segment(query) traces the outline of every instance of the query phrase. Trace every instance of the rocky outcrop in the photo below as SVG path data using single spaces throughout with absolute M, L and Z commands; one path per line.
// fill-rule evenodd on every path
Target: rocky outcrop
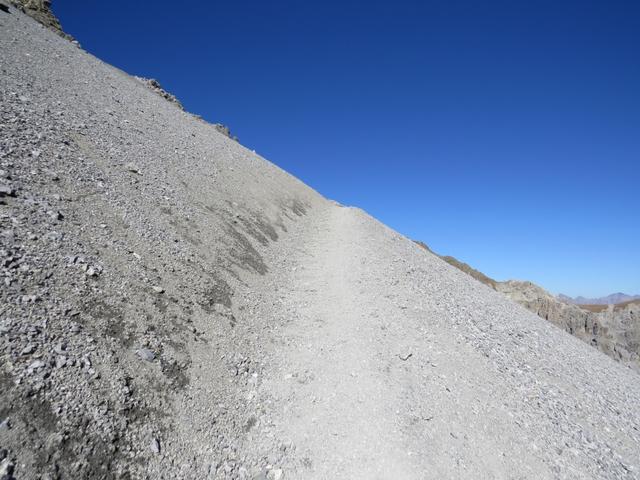
M 599 348 L 606 353 L 615 358 L 619 358 L 624 363 L 631 365 L 637 370 L 640 363 L 640 302 L 628 302 L 624 304 L 615 306 L 610 306 L 605 310 L 596 314 L 598 319 L 601 323 L 603 330 L 607 333 L 612 340 L 611 342 L 602 342 Z
M 231 139 L 237 141 L 239 141 L 237 136 L 233 135 L 230 130 L 228 126 L 218 123 L 217 123 L 213 125 L 216 130 Z
M 640 302 L 632 301 L 617 305 L 609 305 L 581 306 L 565 302 L 532 282 L 512 280 L 501 282 L 495 280 L 451 256 L 439 256 L 446 262 L 471 276 L 482 283 L 505 295 L 542 318 L 547 320 L 618 361 L 640 372 Z M 422 241 L 416 243 L 433 253 Z
M 76 43 L 72 36 L 64 32 L 58 19 L 53 13 L 51 7 L 51 0 L 10 0 L 11 4 L 33 18 L 40 23 L 55 32 L 59 35 Z
M 137 76 L 135 76 L 136 79 L 147 86 L 151 90 L 166 100 L 174 104 L 183 111 L 184 109 L 181 103 L 177 98 L 177 97 L 163 89 L 161 85 L 158 80 L 152 78 L 148 78 Z

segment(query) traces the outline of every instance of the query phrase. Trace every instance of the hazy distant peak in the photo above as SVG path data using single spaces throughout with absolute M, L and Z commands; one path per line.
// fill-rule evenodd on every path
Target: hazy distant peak
M 630 295 L 618 292 L 603 297 L 595 298 L 587 298 L 582 296 L 572 297 L 566 295 L 560 294 L 556 297 L 560 300 L 566 303 L 570 303 L 580 305 L 602 305 L 617 304 L 640 299 L 640 295 Z

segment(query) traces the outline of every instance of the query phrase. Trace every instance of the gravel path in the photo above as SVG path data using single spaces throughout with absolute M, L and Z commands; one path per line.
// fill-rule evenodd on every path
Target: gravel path
M 359 210 L 331 203 L 285 172 L 152 91 L 144 83 L 100 61 L 15 10 L 0 11 L 0 461 L 0 478 L 211 479 L 640 478 L 640 377 L 447 264 Z
M 292 439 L 317 478 L 378 478 L 409 478 L 411 470 L 395 413 L 402 403 L 401 392 L 392 377 L 382 370 L 400 362 L 396 355 L 404 353 L 401 344 L 391 345 L 386 340 L 377 306 L 368 301 L 367 284 L 362 281 L 362 275 L 367 269 L 366 251 L 354 221 L 353 210 L 344 208 L 328 208 L 314 223 L 311 237 L 305 244 L 306 249 L 287 282 L 289 291 L 284 304 L 293 309 L 294 318 L 285 326 L 284 337 L 288 343 L 279 360 L 280 367 L 265 387 L 285 400 L 281 416 L 282 424 L 287 426 L 282 435 Z

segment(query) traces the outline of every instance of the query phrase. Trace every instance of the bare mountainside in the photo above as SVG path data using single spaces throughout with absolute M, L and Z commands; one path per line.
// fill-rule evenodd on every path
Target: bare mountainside
M 0 248 L 2 281 L 0 319 L 0 477 L 26 479 L 83 478 L 250 479 L 637 478 L 640 473 L 640 386 L 634 373 L 422 249 L 358 209 L 337 205 L 123 72 L 106 65 L 14 9 L 0 12 Z
M 508 281 L 498 283 L 496 289 L 540 316 L 556 324 L 568 332 L 636 371 L 640 371 L 640 302 L 631 302 L 618 305 L 600 306 L 602 308 L 584 308 L 589 306 L 579 306 L 565 303 L 558 300 L 553 295 L 531 282 Z
M 590 305 L 577 305 L 563 301 L 532 282 L 511 280 L 502 282 L 497 281 L 451 256 L 440 256 L 443 260 L 484 284 L 505 295 L 542 318 L 551 322 L 618 361 L 628 366 L 636 371 L 640 371 L 640 301 L 633 300 L 613 305 L 596 304 Z M 433 253 L 424 242 L 415 242 L 422 247 Z

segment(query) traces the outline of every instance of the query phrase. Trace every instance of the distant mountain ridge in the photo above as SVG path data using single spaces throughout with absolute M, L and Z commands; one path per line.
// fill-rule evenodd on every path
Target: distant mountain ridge
M 562 294 L 557 295 L 558 299 L 564 302 L 579 305 L 614 305 L 640 299 L 640 295 L 629 295 L 621 292 L 617 292 L 604 297 L 594 298 L 587 298 L 582 296 L 572 297 Z

